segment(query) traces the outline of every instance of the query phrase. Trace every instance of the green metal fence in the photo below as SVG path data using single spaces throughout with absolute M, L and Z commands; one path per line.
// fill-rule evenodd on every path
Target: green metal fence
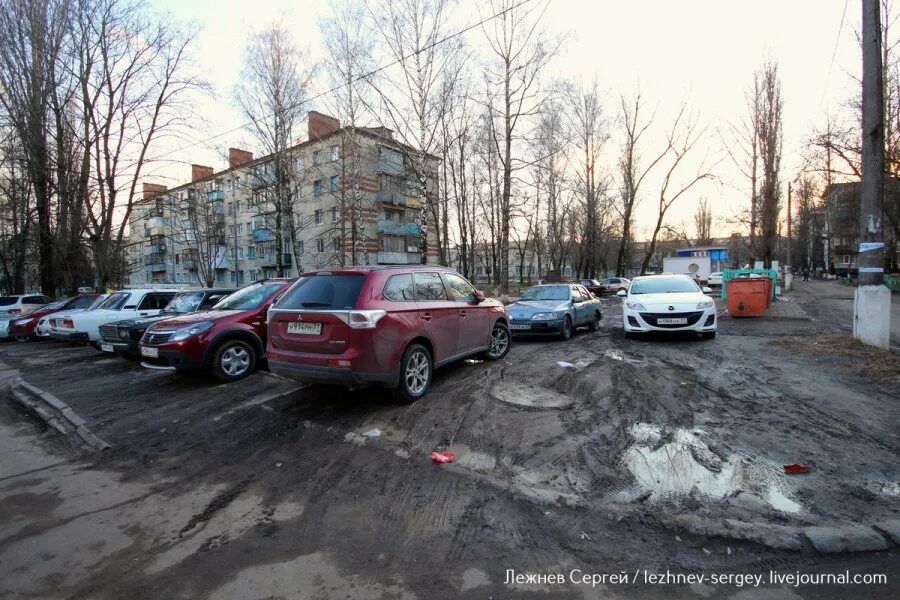
M 742 276 L 753 275 L 764 275 L 769 276 L 772 280 L 772 299 L 775 299 L 775 290 L 777 283 L 777 272 L 773 269 L 724 269 L 722 278 L 721 295 L 722 300 L 727 299 L 727 292 L 726 285 L 728 281 Z
M 900 276 L 883 275 L 883 284 L 887 287 L 893 292 L 900 292 Z

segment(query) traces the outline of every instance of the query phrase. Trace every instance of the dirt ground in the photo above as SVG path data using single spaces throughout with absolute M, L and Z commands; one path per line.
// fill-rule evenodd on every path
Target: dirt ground
M 82 450 L 6 401 L 0 408 L 0 597 L 145 598 L 228 598 L 673 597 L 896 597 L 900 591 L 898 549 L 886 535 L 882 551 L 822 553 L 803 532 L 891 523 L 900 518 L 900 381 L 889 361 L 875 372 L 858 367 L 869 356 L 849 341 L 838 294 L 853 294 L 836 283 L 812 282 L 790 294 L 788 317 L 732 320 L 720 306 L 720 332 L 715 340 L 676 337 L 624 340 L 618 298 L 605 298 L 602 331 L 580 333 L 568 342 L 521 339 L 501 363 L 462 362 L 439 372 L 426 399 L 404 406 L 376 388 L 350 392 L 322 386 L 302 387 L 264 372 L 230 386 L 202 377 L 155 372 L 87 348 L 46 343 L 0 345 L 1 377 L 8 382 L 18 376 L 67 402 L 111 448 L 101 453 Z M 522 573 L 676 573 L 884 573 L 888 583 L 868 586 L 693 585 L 608 584 L 507 582 L 507 569 Z M 430 450 L 453 450 L 456 462 L 439 466 L 428 459 Z M 810 474 L 785 475 L 783 465 L 807 464 Z

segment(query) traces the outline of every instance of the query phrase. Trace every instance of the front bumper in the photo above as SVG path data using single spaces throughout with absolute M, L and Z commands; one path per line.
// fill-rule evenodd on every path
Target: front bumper
M 717 330 L 717 320 L 716 307 L 684 313 L 675 313 L 671 314 L 661 313 L 644 313 L 623 307 L 623 322 L 624 330 L 631 333 L 648 332 L 712 332 Z M 661 318 L 685 318 L 688 323 L 681 325 L 663 325 L 657 324 L 655 315 Z
M 389 386 L 397 386 L 399 376 L 395 373 L 367 373 L 357 372 L 349 368 L 303 365 L 282 361 L 277 361 L 270 358 L 268 364 L 270 372 L 304 383 L 318 383 L 344 385 L 350 386 L 376 383 Z
M 155 348 L 158 354 L 156 357 L 148 356 L 144 353 L 141 347 L 138 348 L 138 354 L 141 359 L 141 364 L 148 368 L 184 370 L 195 370 L 204 368 L 207 365 L 203 362 L 190 358 L 185 351 L 168 349 L 160 346 L 150 346 L 150 348 Z
M 101 339 L 99 343 L 102 351 L 108 351 L 103 347 L 108 346 L 112 346 L 112 352 L 117 354 L 138 355 L 139 351 L 138 342 L 129 342 L 120 340 L 114 341 L 103 339 Z
M 51 338 L 58 341 L 73 342 L 78 342 L 85 343 L 90 341 L 90 337 L 87 332 L 75 331 L 67 332 L 51 330 L 50 335 Z
M 512 319 L 509 326 L 510 332 L 513 336 L 526 335 L 541 335 L 556 334 L 561 332 L 563 327 L 564 319 L 548 321 L 522 320 L 518 320 Z

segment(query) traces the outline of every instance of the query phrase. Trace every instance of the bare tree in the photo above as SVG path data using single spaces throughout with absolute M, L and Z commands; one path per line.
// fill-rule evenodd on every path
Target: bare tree
M 766 266 L 770 265 L 774 254 L 780 208 L 781 192 L 781 165 L 783 136 L 782 127 L 783 104 L 777 64 L 771 60 L 765 62 L 760 73 L 761 97 L 759 131 L 759 151 L 761 171 L 761 181 L 759 193 L 760 238 L 760 255 Z
M 696 243 L 701 246 L 712 244 L 712 235 L 713 215 L 712 210 L 707 199 L 701 196 L 693 218 Z
M 251 180 L 254 203 L 261 214 L 272 216 L 276 258 L 275 267 L 279 275 L 285 275 L 287 270 L 283 258 L 285 233 L 287 233 L 295 264 L 299 264 L 297 225 L 294 214 L 294 202 L 300 182 L 296 180 L 289 149 L 298 141 L 298 129 L 304 118 L 310 82 L 313 70 L 307 52 L 300 49 L 285 25 L 275 22 L 261 32 L 251 35 L 245 49 L 244 66 L 234 93 L 238 107 L 249 122 L 249 129 L 264 153 L 272 156 L 271 162 L 258 169 Z
M 498 125 L 492 128 L 494 136 L 493 140 L 502 172 L 499 200 L 501 251 L 499 269 L 503 275 L 499 283 L 503 292 L 508 292 L 508 250 L 513 209 L 513 173 L 524 165 L 516 146 L 525 120 L 537 113 L 543 101 L 540 75 L 558 48 L 558 43 L 551 42 L 540 27 L 541 18 L 548 5 L 538 6 L 524 6 L 514 0 L 492 0 L 490 5 L 496 17 L 487 22 L 483 28 L 492 56 L 485 74 L 486 79 L 494 91 L 488 95 L 492 119 L 498 120 Z
M 679 184 L 674 184 L 674 178 L 678 178 L 680 168 L 684 169 L 686 160 L 705 135 L 705 129 L 698 128 L 697 120 L 688 115 L 686 106 L 682 105 L 668 134 L 666 155 L 671 154 L 671 161 L 662 181 L 658 199 L 657 220 L 652 233 L 648 248 L 641 266 L 641 274 L 646 273 L 668 210 L 677 200 L 703 181 L 713 177 L 710 167 L 705 158 L 701 161 L 693 172 Z
M 620 195 L 621 199 L 621 226 L 620 241 L 616 261 L 616 276 L 625 275 L 629 246 L 631 242 L 634 209 L 639 199 L 640 189 L 645 178 L 669 152 L 668 146 L 650 160 L 645 166 L 641 166 L 641 146 L 644 135 L 652 125 L 655 118 L 655 112 L 645 119 L 642 115 L 646 106 L 639 90 L 628 100 L 624 95 L 620 96 L 620 103 L 622 130 L 621 152 L 618 165 L 621 179 Z

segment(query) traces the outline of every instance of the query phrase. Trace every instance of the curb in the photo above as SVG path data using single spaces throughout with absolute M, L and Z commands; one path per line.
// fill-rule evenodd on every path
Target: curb
M 900 545 L 900 519 L 881 522 L 870 525 L 854 524 L 833 527 L 817 526 L 804 526 L 796 527 L 738 521 L 733 519 L 709 519 L 694 515 L 680 514 L 671 519 L 669 524 L 693 534 L 756 542 L 774 549 L 796 551 L 803 550 L 805 540 L 817 551 L 822 554 L 831 554 L 835 553 L 877 551 L 889 549 L 893 545 Z
M 105 450 L 111 448 L 109 444 L 96 436 L 87 428 L 85 420 L 75 413 L 73 409 L 56 397 L 26 382 L 20 378 L 16 378 L 10 388 L 13 399 L 29 412 L 63 435 L 77 437 L 84 444 L 95 450 Z

